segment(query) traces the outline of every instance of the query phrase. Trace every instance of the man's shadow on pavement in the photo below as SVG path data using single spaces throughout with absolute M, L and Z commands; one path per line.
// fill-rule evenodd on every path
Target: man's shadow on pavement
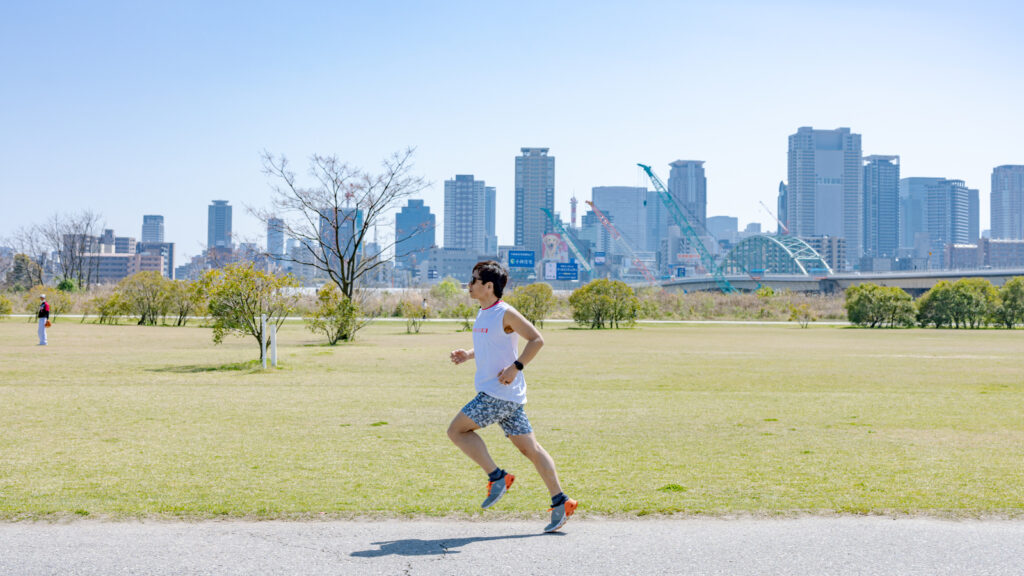
M 443 555 L 460 553 L 454 549 L 476 542 L 511 539 L 518 539 L 542 536 L 562 536 L 566 534 L 559 532 L 552 533 L 536 533 L 516 535 L 458 538 L 449 538 L 432 540 L 410 539 L 380 542 L 373 542 L 372 545 L 379 546 L 379 549 L 352 552 L 351 556 L 372 558 L 390 555 L 411 556 Z

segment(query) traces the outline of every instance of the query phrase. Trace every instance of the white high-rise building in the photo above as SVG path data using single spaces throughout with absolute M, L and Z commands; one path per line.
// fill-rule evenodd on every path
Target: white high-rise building
M 790 234 L 804 238 L 830 236 L 846 239 L 847 268 L 863 254 L 863 213 L 863 164 L 860 134 L 852 133 L 848 127 L 831 130 L 816 130 L 810 127 L 800 127 L 795 135 L 789 135 L 788 172 L 785 199 L 785 219 Z
M 473 175 L 456 175 L 454 180 L 445 180 L 444 232 L 444 248 L 469 249 L 479 255 L 497 255 L 497 240 L 494 232 L 495 218 L 495 188 L 486 186 L 484 180 L 476 180 Z

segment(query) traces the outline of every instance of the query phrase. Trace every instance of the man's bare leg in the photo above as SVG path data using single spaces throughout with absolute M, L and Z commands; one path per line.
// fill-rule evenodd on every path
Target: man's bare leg
M 490 474 L 498 467 L 491 457 L 482 438 L 475 431 L 480 427 L 462 411 L 450 423 L 447 433 L 452 442 L 483 469 L 485 473 Z
M 562 492 L 554 462 L 552 458 L 536 440 L 532 432 L 528 434 L 508 436 L 512 442 L 534 465 L 549 491 L 552 497 Z

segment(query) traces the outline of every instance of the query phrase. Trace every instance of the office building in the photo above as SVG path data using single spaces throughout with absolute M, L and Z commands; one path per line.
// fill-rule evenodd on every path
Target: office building
M 734 244 L 738 242 L 739 233 L 738 224 L 738 218 L 727 216 L 712 216 L 707 219 L 707 231 L 720 243 Z
M 864 158 L 863 195 L 863 255 L 874 258 L 895 258 L 899 240 L 900 161 L 898 156 L 871 155 Z
M 138 242 L 135 247 L 136 253 L 142 254 L 157 255 L 163 257 L 163 264 L 162 273 L 166 278 L 175 279 L 174 243 L 160 242 Z
M 995 240 L 1019 240 L 1024 239 L 1024 165 L 1005 165 L 994 168 L 991 178 L 991 201 L 990 206 L 991 228 L 991 238 Z
M 655 252 L 659 250 L 662 241 L 666 238 L 667 234 L 669 215 L 660 194 L 654 190 L 648 190 L 646 196 L 646 234 L 647 240 L 645 250 Z
M 862 254 L 863 220 L 862 186 L 863 172 L 860 134 L 852 133 L 848 127 L 831 130 L 816 130 L 810 127 L 800 127 L 795 135 L 789 135 L 788 176 L 785 191 L 785 222 L 791 234 L 802 238 L 826 236 L 844 238 L 846 246 L 845 253 L 852 263 Z M 847 261 L 839 270 L 848 268 L 851 264 Z
M 484 180 L 476 180 L 473 175 L 456 175 L 454 179 L 445 181 L 444 233 L 444 247 L 467 249 L 482 254 L 497 254 L 497 239 L 495 233 L 495 188 L 486 186 Z
M 611 220 L 620 234 L 631 248 L 635 251 L 646 251 L 648 246 L 647 229 L 647 210 L 648 190 L 642 187 L 606 186 L 592 187 L 592 200 L 595 206 Z M 616 247 L 611 249 L 619 253 L 622 248 Z
M 151 242 L 160 243 L 164 242 L 164 217 L 161 215 L 143 215 L 143 221 L 141 239 L 142 242 L 150 243 Z
M 542 241 L 543 235 L 552 231 L 553 227 L 548 217 L 541 209 L 545 208 L 554 214 L 555 174 L 555 158 L 548 155 L 549 148 L 521 148 L 522 155 L 515 158 L 515 245 L 534 252 L 539 263 L 542 252 Z
M 395 258 L 397 267 L 401 270 L 408 271 L 418 270 L 418 265 L 427 259 L 427 251 L 436 244 L 436 219 L 422 199 L 409 199 L 407 203 L 395 217 Z
M 930 253 L 929 260 L 931 268 L 944 268 L 945 247 L 951 244 L 976 244 L 978 240 L 979 224 L 977 220 L 978 190 L 967 188 L 963 180 L 940 179 L 927 186 L 927 230 Z
M 266 249 L 268 254 L 276 256 L 283 256 L 285 253 L 285 244 L 284 221 L 278 218 L 269 218 L 267 221 L 267 245 Z
M 706 179 L 703 165 L 704 161 L 684 160 L 677 160 L 669 164 L 671 168 L 667 185 L 668 191 L 682 210 L 690 225 L 699 236 L 706 233 Z
M 899 227 L 898 240 L 901 256 L 916 258 L 927 258 L 930 250 L 930 243 L 928 239 L 927 209 L 928 193 L 929 187 L 942 180 L 942 178 L 928 177 L 912 177 L 900 179 L 899 220 Z
M 341 258 L 361 258 L 363 254 L 355 248 L 356 234 L 360 232 L 364 225 L 364 210 L 349 207 L 337 209 L 331 208 L 324 208 L 320 213 L 320 228 L 319 233 L 321 245 L 327 247 L 327 253 L 313 252 L 320 256 L 326 256 L 327 264 L 332 270 L 340 270 Z
M 214 200 L 208 208 L 208 226 L 207 249 L 211 250 L 215 249 L 229 251 L 233 249 L 232 236 L 232 209 L 228 201 L 220 200 Z
M 137 243 L 136 239 L 131 237 L 114 237 L 114 253 L 121 254 L 133 254 L 137 253 L 136 247 Z

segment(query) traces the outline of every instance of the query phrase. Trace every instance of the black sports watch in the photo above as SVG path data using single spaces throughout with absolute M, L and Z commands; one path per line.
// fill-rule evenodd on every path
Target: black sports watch
M 523 371 L 524 367 L 523 363 L 522 363 L 518 360 L 514 360 L 513 364 L 519 371 Z

